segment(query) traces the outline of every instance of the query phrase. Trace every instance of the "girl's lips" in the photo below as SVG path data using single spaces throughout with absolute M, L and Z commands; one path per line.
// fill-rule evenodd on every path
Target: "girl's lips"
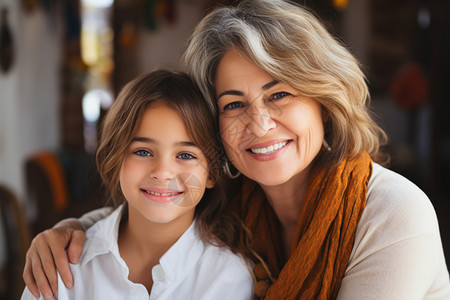
M 147 189 L 141 188 L 141 193 L 142 191 L 145 196 L 145 197 L 153 201 L 158 202 L 171 202 L 178 198 L 185 193 L 181 191 L 175 191 L 159 189 Z

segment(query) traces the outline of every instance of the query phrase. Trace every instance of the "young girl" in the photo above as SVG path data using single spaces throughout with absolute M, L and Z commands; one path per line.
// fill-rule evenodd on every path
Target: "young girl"
M 75 286 L 69 291 L 58 276 L 58 299 L 250 299 L 253 294 L 253 280 L 246 263 L 237 253 L 243 254 L 242 228 L 238 220 L 225 213 L 224 184 L 219 177 L 220 169 L 220 143 L 213 114 L 208 110 L 201 95 L 186 74 L 157 71 L 139 77 L 124 87 L 106 117 L 103 126 L 97 156 L 98 170 L 110 192 L 115 209 L 110 215 L 87 230 L 87 240 L 79 263 L 71 266 Z M 21 299 L 35 299 L 26 288 Z

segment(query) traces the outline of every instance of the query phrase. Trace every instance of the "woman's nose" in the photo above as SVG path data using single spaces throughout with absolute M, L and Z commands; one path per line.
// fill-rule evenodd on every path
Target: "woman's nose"
M 267 132 L 274 128 L 275 128 L 276 124 L 272 117 L 272 113 L 270 109 L 264 104 L 257 104 L 255 103 L 250 106 L 247 112 L 248 114 L 248 122 L 246 128 L 246 133 L 254 135 L 258 137 L 264 136 Z

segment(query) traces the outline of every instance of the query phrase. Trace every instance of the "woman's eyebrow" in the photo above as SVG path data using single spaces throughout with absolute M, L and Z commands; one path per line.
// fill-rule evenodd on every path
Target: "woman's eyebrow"
M 223 92 L 217 96 L 217 101 L 221 97 L 225 95 L 243 96 L 243 92 L 236 90 L 228 90 Z M 279 83 L 279 81 L 278 80 L 274 80 L 264 85 L 260 88 L 264 91 L 269 89 Z
M 269 89 L 274 86 L 278 84 L 279 82 L 278 80 L 274 80 L 262 86 L 262 90 L 264 91 Z
M 243 93 L 241 91 L 233 90 L 228 90 L 226 91 L 225 91 L 218 95 L 217 100 L 221 98 L 222 96 L 226 95 L 243 96 Z

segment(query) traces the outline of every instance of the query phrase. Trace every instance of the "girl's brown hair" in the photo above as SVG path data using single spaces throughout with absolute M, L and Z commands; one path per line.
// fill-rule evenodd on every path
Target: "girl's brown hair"
M 119 185 L 119 174 L 125 154 L 132 140 L 135 131 L 148 105 L 156 101 L 162 101 L 179 113 L 184 121 L 188 133 L 196 145 L 201 149 L 207 160 L 210 178 L 215 182 L 214 188 L 206 190 L 204 196 L 197 206 L 195 214 L 197 227 L 203 239 L 210 243 L 221 246 L 228 246 L 232 251 L 242 253 L 244 248 L 243 240 L 244 232 L 239 219 L 226 210 L 226 180 L 221 176 L 222 160 L 223 154 L 215 116 L 207 106 L 200 91 L 186 74 L 172 72 L 164 70 L 158 70 L 141 76 L 128 83 L 121 91 L 105 117 L 102 125 L 99 145 L 96 156 L 98 170 L 104 182 L 110 193 L 110 198 L 116 207 L 125 200 Z

